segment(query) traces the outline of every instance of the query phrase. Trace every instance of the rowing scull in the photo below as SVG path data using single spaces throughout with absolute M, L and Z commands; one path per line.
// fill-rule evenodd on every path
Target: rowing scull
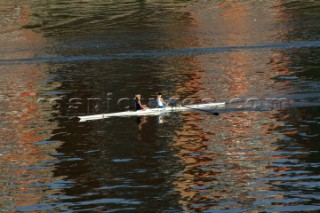
M 213 103 L 197 104 L 181 106 L 177 106 L 162 108 L 154 108 L 143 110 L 132 111 L 128 111 L 112 113 L 97 114 L 93 115 L 82 116 L 78 116 L 81 122 L 92 120 L 104 119 L 112 117 L 121 117 L 142 116 L 154 116 L 159 115 L 166 112 L 170 112 L 189 111 L 206 111 L 210 112 L 214 110 L 223 108 L 225 105 L 224 101 L 223 103 Z

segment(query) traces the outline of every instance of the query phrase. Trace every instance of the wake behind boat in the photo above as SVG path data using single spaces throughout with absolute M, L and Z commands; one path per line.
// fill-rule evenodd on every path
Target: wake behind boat
M 166 112 L 170 112 L 189 111 L 201 111 L 210 112 L 217 109 L 222 109 L 225 105 L 224 101 L 220 103 L 215 103 L 197 104 L 181 106 L 175 106 L 163 108 L 152 108 L 144 110 L 130 111 L 111 113 L 98 114 L 85 116 L 79 116 L 77 117 L 81 120 L 78 122 L 82 122 L 92 120 L 104 119 L 112 117 L 121 117 L 142 116 L 154 116 L 159 115 Z

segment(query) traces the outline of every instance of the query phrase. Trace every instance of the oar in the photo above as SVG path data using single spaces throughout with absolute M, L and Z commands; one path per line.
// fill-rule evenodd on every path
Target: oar
M 207 110 L 205 110 L 197 108 L 190 107 L 186 106 L 181 106 L 183 107 L 191 109 L 200 111 L 209 113 L 213 115 L 217 116 L 220 114 L 218 112 L 214 112 Z
M 191 109 L 200 111 L 209 113 L 213 115 L 217 116 L 220 114 L 218 112 L 214 112 L 206 110 L 195 108 L 192 107 L 182 106 L 183 107 Z M 176 106 L 176 102 L 170 103 L 170 100 L 167 102 L 169 102 L 171 106 L 172 107 Z

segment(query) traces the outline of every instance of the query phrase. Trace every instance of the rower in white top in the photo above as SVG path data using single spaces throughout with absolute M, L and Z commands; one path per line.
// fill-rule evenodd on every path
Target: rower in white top
M 157 99 L 156 100 L 158 109 L 159 108 L 167 108 L 165 107 L 169 106 L 171 105 L 167 102 L 163 100 L 162 95 L 160 92 L 158 93 L 157 94 Z

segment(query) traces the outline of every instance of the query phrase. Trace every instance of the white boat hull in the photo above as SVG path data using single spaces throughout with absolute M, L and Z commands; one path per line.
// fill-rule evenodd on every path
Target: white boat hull
M 180 106 L 161 108 L 154 108 L 143 110 L 132 111 L 128 111 L 112 113 L 108 113 L 92 115 L 84 116 L 78 116 L 81 122 L 92 120 L 104 119 L 112 117 L 121 117 L 142 116 L 153 116 L 168 112 L 191 111 L 201 111 L 201 110 L 205 111 L 207 110 L 209 112 L 220 108 L 220 109 L 224 107 L 226 103 L 222 102 L 224 103 L 212 103 L 200 104 L 190 105 Z

